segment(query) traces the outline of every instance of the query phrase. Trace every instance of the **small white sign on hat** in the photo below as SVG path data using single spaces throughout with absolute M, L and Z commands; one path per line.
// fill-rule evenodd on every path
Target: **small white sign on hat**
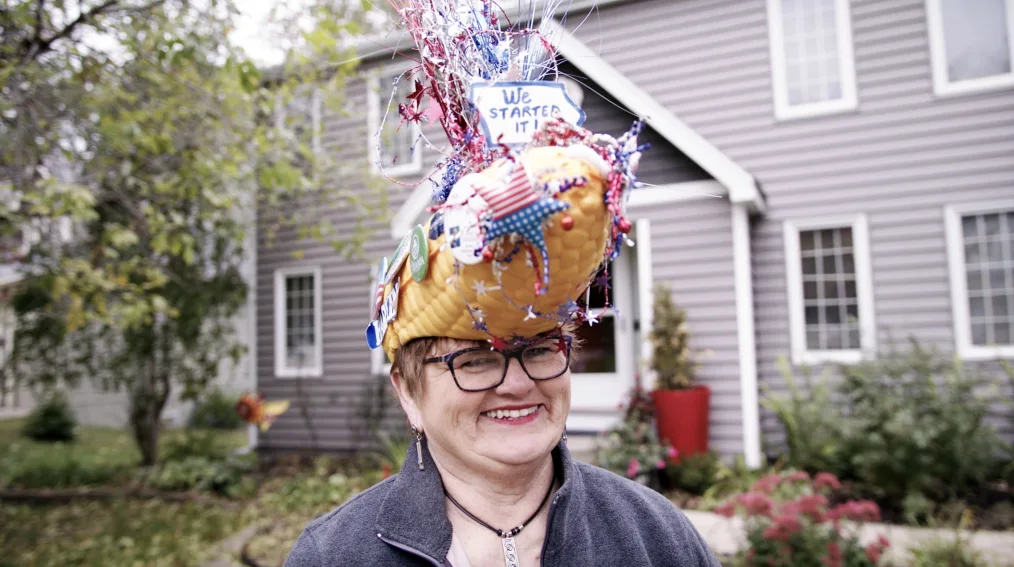
M 557 117 L 577 126 L 583 125 L 585 113 L 569 96 L 563 84 L 549 81 L 530 81 L 526 82 L 472 83 L 470 91 L 470 101 L 479 111 L 482 126 L 488 145 L 522 145 L 528 143 L 544 122 Z

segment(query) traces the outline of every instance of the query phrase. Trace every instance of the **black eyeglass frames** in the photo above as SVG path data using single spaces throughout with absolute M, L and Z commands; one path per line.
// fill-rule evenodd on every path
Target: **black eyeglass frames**
M 538 381 L 550 380 L 562 376 L 569 368 L 572 341 L 572 337 L 561 335 L 550 335 L 513 349 L 499 350 L 495 348 L 480 346 L 467 348 L 438 357 L 427 358 L 422 361 L 427 364 L 446 363 L 458 388 L 467 392 L 477 392 L 496 388 L 505 381 L 510 360 L 516 358 L 529 378 Z

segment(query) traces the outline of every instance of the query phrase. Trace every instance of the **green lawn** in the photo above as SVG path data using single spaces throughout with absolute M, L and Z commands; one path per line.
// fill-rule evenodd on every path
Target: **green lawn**
M 39 488 L 59 488 L 79 486 L 98 486 L 119 484 L 128 480 L 132 471 L 140 463 L 140 455 L 128 431 L 122 429 L 78 426 L 76 441 L 69 443 L 39 443 L 21 436 L 22 419 L 0 421 L 0 487 Z M 244 446 L 247 441 L 246 430 L 240 429 L 217 433 L 218 442 L 227 449 L 235 449 Z M 182 432 L 170 430 L 162 435 L 161 443 L 164 447 L 182 436 Z
M 78 501 L 68 504 L 37 506 L 0 503 L 0 567 L 81 565 L 86 566 L 197 566 L 215 543 L 234 532 L 254 516 L 237 507 L 157 501 L 116 500 L 112 501 Z M 128 431 L 114 428 L 78 427 L 76 440 L 71 443 L 38 443 L 20 436 L 23 420 L 0 421 L 0 488 L 62 488 L 88 486 L 129 486 L 135 484 L 140 456 Z M 228 451 L 244 446 L 248 442 L 245 429 L 231 431 L 217 431 L 212 435 L 216 445 Z M 184 437 L 182 431 L 166 431 L 161 439 L 165 454 Z
M 0 505 L 0 567 L 53 567 L 71 565 L 89 567 L 112 566 L 199 566 L 215 543 L 241 528 L 242 512 L 201 504 L 185 504 L 154 501 L 111 501 L 107 502 L 83 502 L 54 506 Z

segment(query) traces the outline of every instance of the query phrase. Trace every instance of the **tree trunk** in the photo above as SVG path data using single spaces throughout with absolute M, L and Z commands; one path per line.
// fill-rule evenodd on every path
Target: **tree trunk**
M 147 355 L 146 368 L 140 369 L 138 382 L 131 393 L 130 421 L 135 441 L 142 455 L 142 465 L 147 466 L 154 465 L 158 459 L 158 446 L 160 431 L 160 418 L 168 397 L 168 369 L 159 367 L 155 352 Z

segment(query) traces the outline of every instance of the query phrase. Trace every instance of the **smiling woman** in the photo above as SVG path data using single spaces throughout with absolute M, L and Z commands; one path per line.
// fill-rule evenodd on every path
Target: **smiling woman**
M 544 51 L 551 43 L 521 18 L 517 27 L 502 31 L 489 6 L 472 11 L 456 0 L 404 1 L 401 13 L 426 62 L 418 73 L 426 76 L 400 106 L 403 119 L 410 120 L 421 112 L 427 96 L 441 109 L 440 122 L 456 150 L 445 164 L 432 219 L 407 234 L 391 256 L 381 261 L 365 339 L 371 348 L 382 348 L 393 363 L 390 378 L 415 437 L 401 472 L 307 526 L 285 564 L 291 567 L 355 565 L 435 565 L 439 567 L 567 565 L 668 565 L 717 567 L 718 563 L 684 515 L 660 494 L 604 470 L 571 460 L 565 430 L 571 403 L 571 373 L 577 326 L 602 313 L 590 311 L 588 287 L 604 265 L 616 260 L 632 226 L 624 211 L 642 149 L 637 144 L 640 122 L 618 140 L 580 128 L 583 112 L 545 117 L 535 134 L 520 127 L 527 118 L 521 111 L 511 132 L 528 132 L 524 140 L 490 135 L 492 130 L 467 94 L 469 85 L 509 83 L 517 101 L 531 100 L 548 85 L 539 79 L 554 59 Z

